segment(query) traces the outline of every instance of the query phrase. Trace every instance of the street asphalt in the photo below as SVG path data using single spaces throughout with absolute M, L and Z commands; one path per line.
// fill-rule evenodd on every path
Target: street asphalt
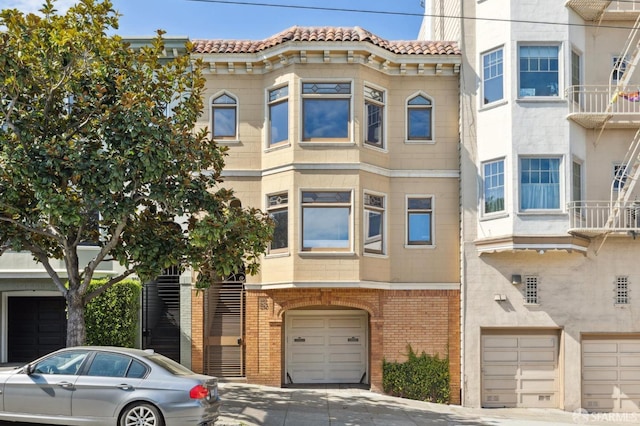
M 215 426 L 410 426 L 469 426 L 473 425 L 500 426 L 559 426 L 566 425 L 623 426 L 640 424 L 640 413 L 613 413 L 591 414 L 579 412 L 567 412 L 555 409 L 477 409 L 445 404 L 437 404 L 387 396 L 356 386 L 325 385 L 281 388 L 254 385 L 232 382 L 219 382 L 219 388 L 222 401 L 221 414 Z M 13 426 L 29 426 L 27 423 L 0 423 L 0 425 Z

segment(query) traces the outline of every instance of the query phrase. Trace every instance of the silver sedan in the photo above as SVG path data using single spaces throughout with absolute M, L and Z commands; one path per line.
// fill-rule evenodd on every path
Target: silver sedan
M 71 347 L 54 352 L 22 367 L 0 372 L 0 421 L 15 421 L 64 425 L 145 426 L 212 425 L 218 417 L 220 405 L 216 378 L 197 374 L 168 358 L 149 350 L 107 347 Z

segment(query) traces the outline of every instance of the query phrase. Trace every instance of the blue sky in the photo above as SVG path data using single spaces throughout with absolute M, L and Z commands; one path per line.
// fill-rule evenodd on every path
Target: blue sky
M 156 29 L 162 29 L 172 36 L 188 36 L 192 39 L 204 38 L 211 39 L 264 39 L 294 25 L 307 26 L 360 26 L 383 38 L 391 40 L 411 40 L 417 38 L 422 19 L 423 7 L 420 0 L 234 0 L 206 1 L 182 0 L 111 0 L 115 8 L 121 13 L 119 34 L 123 36 L 153 35 Z M 36 11 L 44 0 L 0 0 L 0 8 L 17 8 L 26 12 Z M 364 10 L 393 13 L 372 13 L 313 10 L 313 7 L 337 9 Z M 56 7 L 61 11 L 65 11 L 74 0 L 57 0 Z M 278 7 L 273 5 L 283 5 L 295 7 Z M 239 3 L 251 3 L 246 6 Z M 258 6 L 263 4 L 272 6 Z

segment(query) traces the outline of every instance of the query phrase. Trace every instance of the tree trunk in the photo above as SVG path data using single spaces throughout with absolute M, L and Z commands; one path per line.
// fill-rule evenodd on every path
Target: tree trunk
M 66 346 L 68 347 L 84 345 L 86 340 L 86 333 L 85 316 L 83 298 L 79 293 L 77 289 L 70 289 L 67 295 L 67 337 Z

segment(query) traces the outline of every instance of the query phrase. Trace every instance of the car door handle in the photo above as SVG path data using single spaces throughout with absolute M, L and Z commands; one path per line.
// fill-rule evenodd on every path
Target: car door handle
M 67 389 L 73 388 L 73 383 L 68 382 L 64 381 L 66 382 L 60 382 L 56 385 L 58 386 Z
M 133 388 L 133 386 L 126 384 L 119 384 L 121 385 L 117 385 L 116 387 L 123 390 L 132 390 Z

